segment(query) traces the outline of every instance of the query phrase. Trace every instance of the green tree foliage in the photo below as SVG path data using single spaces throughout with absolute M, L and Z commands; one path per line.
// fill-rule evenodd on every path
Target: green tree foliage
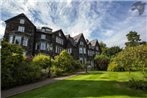
M 40 67 L 44 69 L 48 68 L 48 65 L 49 67 L 51 63 L 50 58 L 51 57 L 43 54 L 39 54 L 35 56 L 32 61 L 34 62 L 32 63 L 36 63 L 35 64 L 40 66 Z
M 2 89 L 8 88 L 18 85 L 20 85 L 34 81 L 40 78 L 40 67 L 34 65 L 30 62 L 26 61 L 27 60 L 23 57 L 22 53 L 23 55 L 23 50 L 20 46 L 16 45 L 10 44 L 4 41 L 2 41 L 1 58 L 1 83 Z
M 60 75 L 63 73 L 73 72 L 76 71 L 81 68 L 81 64 L 77 61 L 73 59 L 73 57 L 69 54 L 68 53 L 66 50 L 63 50 L 59 55 L 55 56 L 55 58 L 52 68 L 51 67 L 52 73 Z
M 108 56 L 114 56 L 121 51 L 123 50 L 118 46 L 112 46 L 114 47 L 107 48 L 105 54 Z
M 107 49 L 107 47 L 105 43 L 101 41 L 99 44 L 101 51 L 102 54 L 105 54 Z
M 139 44 L 140 39 L 141 41 L 140 37 L 139 33 L 138 35 L 136 31 L 131 31 L 126 35 L 129 42 L 124 43 L 127 45 L 125 46 L 138 46 Z
M 119 53 L 118 53 L 116 57 L 113 58 L 111 63 L 109 65 L 108 70 L 111 71 L 123 71 L 138 70 L 142 70 L 144 73 L 144 69 L 146 69 L 147 65 L 147 45 L 142 45 L 134 47 L 129 47 L 125 49 Z
M 103 54 L 99 55 L 96 55 L 94 59 L 96 64 L 96 69 L 99 70 L 107 70 L 107 69 L 110 59 L 109 57 Z

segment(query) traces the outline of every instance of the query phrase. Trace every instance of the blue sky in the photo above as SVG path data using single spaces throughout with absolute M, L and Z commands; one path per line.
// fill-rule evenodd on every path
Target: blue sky
M 75 1 L 70 0 L 64 1 L 66 0 L 54 0 L 54 3 L 49 0 L 41 0 L 41 2 L 38 0 L 19 0 L 21 1 L 15 0 L 2 0 L 1 3 L 0 7 L 1 11 L 0 20 L 0 28 L 1 32 L 0 33 L 0 37 L 2 37 L 4 33 L 5 27 L 5 23 L 4 21 L 8 19 L 21 13 L 24 13 L 38 28 L 43 26 L 47 26 L 52 28 L 54 31 L 60 29 L 62 29 L 65 34 L 69 34 L 72 36 L 74 36 L 80 33 L 83 33 L 85 37 L 89 39 L 90 40 L 95 39 L 99 39 L 97 40 L 102 41 L 107 44 L 108 47 L 115 46 L 117 45 L 124 48 L 124 44 L 127 40 L 125 35 L 130 31 L 137 31 L 140 35 L 142 40 L 147 41 L 147 7 L 145 7 L 145 12 L 141 15 L 139 15 L 137 10 L 131 11 L 131 5 L 136 2 L 132 0 L 128 1 L 121 1 L 117 0 L 113 1 L 109 0 L 110 1 L 82 0 Z M 141 2 L 146 2 L 147 4 L 146 0 Z

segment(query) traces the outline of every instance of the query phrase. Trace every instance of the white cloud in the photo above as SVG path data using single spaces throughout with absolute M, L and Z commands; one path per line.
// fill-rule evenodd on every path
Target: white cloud
M 102 35 L 107 38 L 105 39 L 100 38 L 100 40 L 104 41 L 109 47 L 115 45 L 124 46 L 124 42 L 127 42 L 126 35 L 130 30 L 135 30 L 140 33 L 141 37 L 141 39 L 146 40 L 146 36 L 144 36 L 147 32 L 146 28 L 147 25 L 145 20 L 147 20 L 145 15 L 144 13 L 142 17 L 137 16 L 137 11 L 129 11 L 128 14 L 127 18 L 123 20 L 117 21 L 116 17 L 114 17 L 107 12 L 107 10 L 114 6 L 110 4 L 113 2 L 107 2 L 107 5 L 103 2 L 98 2 L 95 5 L 97 12 L 91 9 L 93 2 L 89 1 L 90 2 L 82 1 L 78 4 L 73 5 L 73 4 L 72 0 L 67 1 L 61 0 L 55 0 L 58 2 L 53 2 L 49 0 L 50 2 L 46 2 L 46 0 L 40 1 L 38 0 L 36 3 L 36 0 L 29 0 L 21 1 L 15 0 L 11 1 L 9 0 L 3 2 L 1 8 L 3 12 L 8 12 L 12 17 L 23 12 L 27 15 L 30 20 L 38 27 L 42 26 L 46 26 L 51 27 L 54 31 L 58 29 L 62 29 L 65 34 L 71 34 L 71 36 L 74 36 L 80 33 L 83 33 L 86 38 L 88 38 L 92 39 L 91 37 L 92 31 L 93 31 L 98 28 L 99 30 L 104 32 L 96 32 L 98 33 L 102 33 Z M 0 35 L 2 36 L 4 33 L 4 25 L 1 25 L 0 28 L 1 30 Z M 107 23 L 107 21 L 103 21 L 107 18 L 106 17 L 110 19 L 112 23 Z M 110 27 L 108 29 L 104 28 L 102 24 L 105 22 L 107 26 L 108 27 Z M 38 15 L 34 16 L 34 14 L 36 10 Z M 73 14 L 73 11 L 78 11 L 76 12 L 77 16 L 74 14 Z M 0 22 L 4 24 L 2 19 Z M 75 19 L 73 16 L 75 15 Z M 75 1 L 78 2 L 80 2 L 79 1 Z M 119 8 L 119 6 L 116 7 Z M 147 10 L 144 11 L 147 12 Z M 36 18 L 37 16 L 38 20 Z M 73 20 L 71 19 L 74 18 Z

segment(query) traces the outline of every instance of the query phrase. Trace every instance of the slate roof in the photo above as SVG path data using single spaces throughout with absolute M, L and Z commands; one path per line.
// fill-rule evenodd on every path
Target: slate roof
M 36 27 L 30 20 L 24 13 L 22 13 L 18 15 L 11 18 L 7 20 L 4 21 L 7 22 L 8 22 L 18 17 L 24 17 L 35 27 Z
M 77 43 L 80 39 L 83 34 L 84 33 L 81 33 L 73 37 L 74 41 Z
M 92 44 L 90 45 L 95 46 L 97 42 L 97 40 L 93 40 L 89 42 Z
M 73 38 L 69 36 L 71 35 L 68 35 L 70 34 L 66 35 L 66 39 L 74 46 L 75 46 L 75 43 Z

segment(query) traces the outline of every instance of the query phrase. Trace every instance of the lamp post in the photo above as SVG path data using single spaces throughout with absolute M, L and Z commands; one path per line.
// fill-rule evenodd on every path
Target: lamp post
M 52 52 L 53 48 L 51 43 L 49 46 L 50 59 L 50 63 L 48 67 L 48 76 L 50 79 L 51 75 L 50 69 L 51 67 L 51 60 Z

